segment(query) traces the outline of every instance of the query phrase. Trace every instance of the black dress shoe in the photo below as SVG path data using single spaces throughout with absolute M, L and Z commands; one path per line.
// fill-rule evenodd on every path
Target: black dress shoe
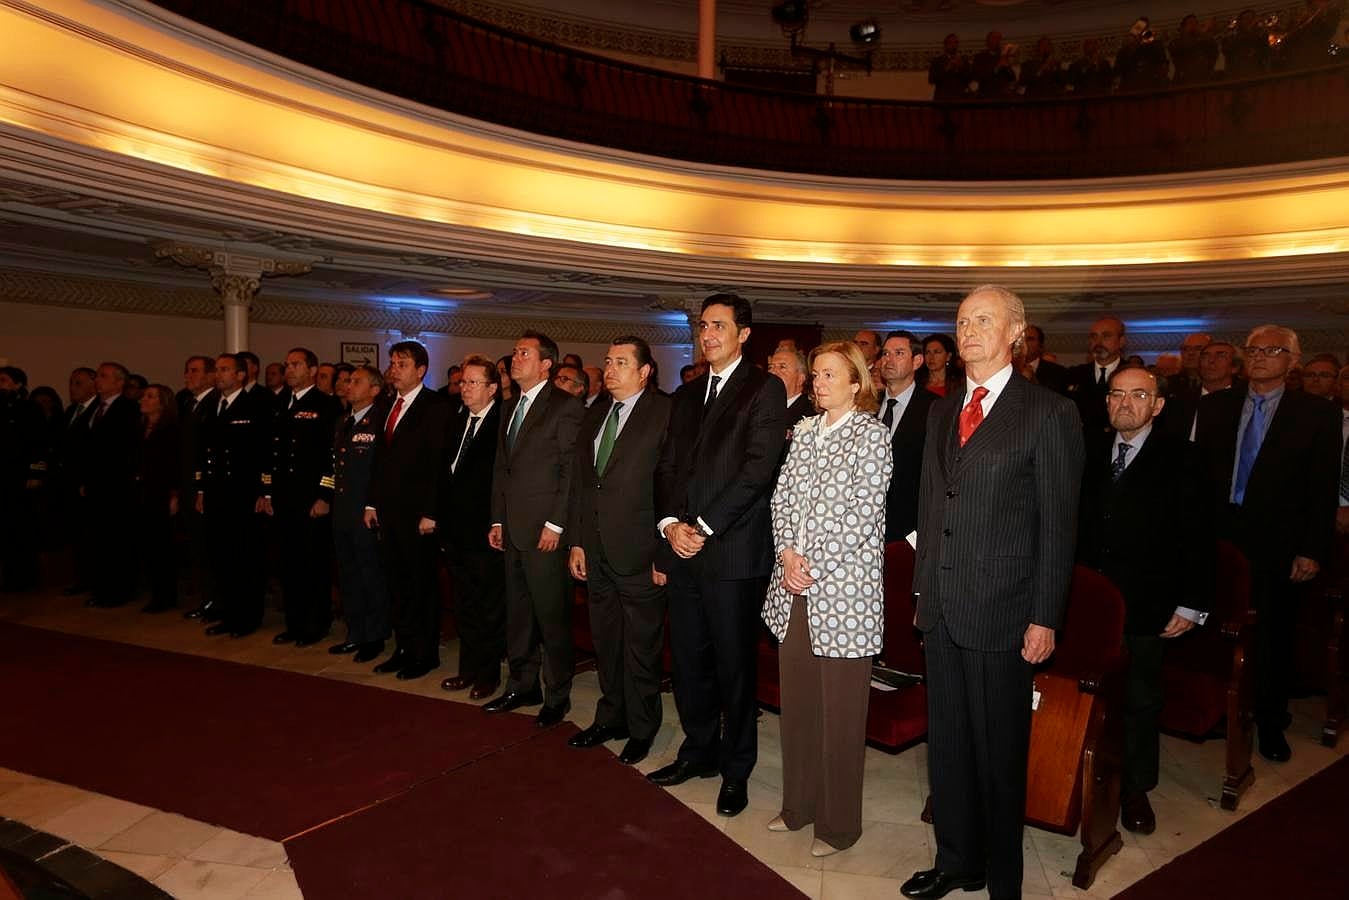
M 393 655 L 384 662 L 377 665 L 373 668 L 374 673 L 384 674 L 397 672 L 406 666 L 410 664 L 410 658 L 406 651 L 396 649 Z
M 360 663 L 365 663 L 374 660 L 384 653 L 385 645 L 384 641 L 374 641 L 357 645 L 357 652 L 353 658 L 353 662 Z
M 1123 794 L 1121 800 L 1121 823 L 1126 830 L 1137 833 L 1152 834 L 1155 830 L 1156 824 L 1155 815 L 1145 792 Z
M 326 637 L 326 633 L 322 635 L 301 638 L 297 638 L 293 644 L 298 648 L 304 648 L 316 645 Z
M 1286 739 L 1282 729 L 1266 726 L 1258 727 L 1259 752 L 1265 759 L 1275 762 L 1287 762 L 1291 757 L 1291 749 Z
M 335 655 L 346 655 L 354 653 L 360 649 L 361 645 L 355 642 L 348 641 L 328 647 L 328 653 Z
M 208 636 L 214 636 L 229 633 L 230 631 L 229 627 L 223 623 L 215 623 L 206 628 L 205 633 Z
M 273 644 L 278 645 L 295 642 L 296 640 L 296 636 L 290 632 L 283 630 L 284 631 L 274 636 L 272 640 Z
M 571 706 L 569 700 L 553 706 L 547 705 L 542 706 L 536 717 L 536 725 L 541 728 L 546 728 L 554 726 L 562 722 Z
M 963 878 L 950 875 L 934 868 L 916 873 L 901 886 L 900 891 L 903 896 L 911 898 L 940 898 L 954 890 L 960 889 L 969 892 L 981 890 L 985 887 L 985 878 L 981 876 Z
M 429 661 L 430 662 L 412 663 L 403 666 L 397 673 L 396 678 L 399 680 L 410 680 L 422 677 L 439 667 L 439 660 Z
M 737 815 L 745 809 L 748 802 L 746 781 L 725 779 L 719 792 L 716 805 L 716 810 L 719 815 L 729 817 Z
M 628 739 L 629 735 L 626 728 L 595 724 L 579 732 L 568 740 L 568 746 L 581 749 L 591 748 L 611 740 Z
M 472 684 L 472 680 L 460 675 L 444 678 L 441 683 L 441 688 L 446 691 L 457 692 L 468 689 Z
M 488 713 L 497 713 L 509 711 L 525 706 L 541 704 L 543 700 L 541 690 L 537 689 L 526 692 L 508 692 L 483 705 L 482 709 Z
M 499 681 L 483 681 L 474 684 L 468 695 L 470 700 L 479 700 L 490 696 L 496 692 L 499 686 Z
M 209 602 L 202 607 L 202 611 L 201 620 L 209 622 L 221 622 L 224 618 L 224 613 L 220 604 Z
M 624 747 L 618 758 L 621 763 L 629 765 L 635 765 L 646 758 L 653 743 L 652 739 L 630 738 Z
M 192 620 L 201 619 L 203 618 L 204 606 L 199 606 L 184 612 L 183 617 L 185 619 Z
M 678 760 L 648 774 L 647 781 L 660 786 L 673 786 L 681 784 L 693 778 L 709 778 L 718 774 L 718 769 L 715 765 L 701 766 L 685 760 Z
M 249 636 L 256 632 L 256 628 L 250 628 L 232 629 L 229 633 L 231 638 L 241 638 Z

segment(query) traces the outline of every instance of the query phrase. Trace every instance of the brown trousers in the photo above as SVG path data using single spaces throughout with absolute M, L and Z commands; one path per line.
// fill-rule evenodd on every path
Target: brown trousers
M 812 651 L 805 599 L 797 595 L 792 601 L 787 637 L 780 648 L 781 736 L 784 778 L 782 818 L 793 831 L 813 822 L 815 837 L 839 849 L 847 849 L 859 839 L 862 829 L 862 800 L 866 726 L 872 659 L 868 657 L 854 659 L 818 657 Z

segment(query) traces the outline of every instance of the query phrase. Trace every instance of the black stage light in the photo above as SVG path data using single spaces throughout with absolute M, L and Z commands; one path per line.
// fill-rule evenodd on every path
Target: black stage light
M 784 29 L 799 29 L 804 27 L 809 17 L 809 5 L 807 0 L 783 0 L 771 7 L 771 15 L 774 22 Z
M 881 36 L 881 27 L 876 19 L 867 19 L 853 24 L 850 28 L 849 32 L 851 40 L 856 44 L 863 46 L 870 46 L 879 43 Z

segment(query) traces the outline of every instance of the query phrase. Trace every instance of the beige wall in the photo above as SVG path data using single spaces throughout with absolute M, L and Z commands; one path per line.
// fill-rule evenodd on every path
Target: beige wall
M 56 387 L 64 398 L 70 369 L 83 365 L 95 366 L 103 360 L 117 360 L 132 370 L 176 389 L 182 385 L 183 362 L 188 355 L 218 353 L 223 342 L 223 321 L 10 303 L 0 303 L 0 360 L 26 370 L 30 387 L 46 384 Z M 325 328 L 254 323 L 250 329 L 250 348 L 266 362 L 280 361 L 289 348 L 306 345 L 325 361 L 337 361 L 342 341 L 377 342 L 381 347 L 381 367 L 388 363 L 387 348 L 403 336 L 373 331 L 350 331 Z M 445 368 L 472 352 L 481 352 L 495 358 L 510 352 L 514 342 L 506 339 L 487 340 L 437 335 L 422 335 L 432 360 L 427 382 L 437 387 L 444 383 Z M 669 391 L 678 385 L 678 368 L 689 361 L 689 346 L 655 346 L 652 351 L 661 369 L 662 386 Z M 560 352 L 578 352 L 587 365 L 601 363 L 607 345 L 599 343 L 561 343 Z

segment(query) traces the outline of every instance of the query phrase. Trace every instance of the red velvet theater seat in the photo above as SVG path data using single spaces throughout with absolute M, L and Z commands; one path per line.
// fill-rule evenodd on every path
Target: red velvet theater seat
M 918 631 L 913 627 L 914 609 L 912 590 L 915 559 L 914 551 L 906 541 L 895 541 L 886 545 L 884 593 L 885 597 L 885 619 L 883 645 L 880 661 L 888 667 L 914 675 L 925 675 L 925 661 Z M 867 722 L 867 739 L 871 744 L 895 752 L 925 737 L 927 726 L 927 692 L 924 683 L 888 691 L 871 688 Z

